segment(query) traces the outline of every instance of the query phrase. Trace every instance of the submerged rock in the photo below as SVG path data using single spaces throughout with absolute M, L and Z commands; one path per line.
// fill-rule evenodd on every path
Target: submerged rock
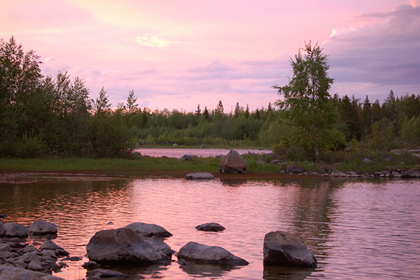
M 241 266 L 248 265 L 247 261 L 234 255 L 230 252 L 223 248 L 218 246 L 210 246 L 193 242 L 189 242 L 180 249 L 177 255 L 178 260 L 190 261 L 195 262 L 207 264 L 223 265 L 232 266 Z
M 207 223 L 196 226 L 196 229 L 200 231 L 210 231 L 215 232 L 222 231 L 226 228 L 221 225 L 217 223 L 211 222 L 212 223 Z
M 274 231 L 266 234 L 264 240 L 264 248 L 263 246 L 264 263 L 266 264 L 284 266 L 311 267 L 316 267 L 317 263 L 316 259 L 304 242 L 300 239 L 291 234 L 285 232 L 279 231 Z

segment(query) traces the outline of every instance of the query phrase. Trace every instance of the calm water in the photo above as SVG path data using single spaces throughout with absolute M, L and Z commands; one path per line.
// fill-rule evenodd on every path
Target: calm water
M 123 269 L 127 273 L 137 273 L 148 279 L 154 278 L 173 279 L 394 279 L 418 279 L 420 270 L 420 185 L 418 180 L 347 181 L 343 180 L 311 179 L 267 181 L 190 181 L 179 179 L 139 179 L 35 177 L 25 182 L 0 184 L 0 213 L 6 213 L 9 217 L 7 221 L 28 225 L 35 219 L 42 219 L 58 224 L 59 234 L 56 243 L 70 252 L 71 256 L 85 256 L 85 247 L 91 237 L 99 230 L 121 227 L 133 222 L 155 223 L 164 227 L 174 235 L 165 242 L 177 251 L 189 241 L 220 246 L 249 261 L 250 265 L 228 271 L 215 267 L 191 267 L 189 271 L 182 270 L 176 262 L 168 266 L 157 266 L 145 268 Z M 288 270 L 263 266 L 263 239 L 265 234 L 274 230 L 289 231 L 302 237 L 318 259 L 318 268 L 314 270 Z M 76 262 L 68 262 L 70 267 L 55 275 L 68 279 L 81 279 L 86 277 L 86 270 L 80 267 L 87 259 Z M 198 232 L 195 228 L 200 223 L 216 221 L 226 227 L 225 232 L 213 233 Z M 112 221 L 114 225 L 106 225 Z
M 182 148 L 136 148 L 135 151 L 140 152 L 144 156 L 158 157 L 165 156 L 174 158 L 178 158 L 184 155 L 193 155 L 201 157 L 214 157 L 220 155 L 225 155 L 229 153 L 230 149 L 205 149 L 207 148 L 202 149 Z M 254 153 L 259 154 L 268 154 L 272 152 L 272 150 L 262 149 L 234 149 L 240 154 Z

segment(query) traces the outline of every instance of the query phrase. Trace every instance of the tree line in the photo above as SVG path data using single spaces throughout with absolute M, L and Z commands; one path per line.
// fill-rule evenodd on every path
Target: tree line
M 353 97 L 326 94 L 332 81 L 325 73 L 328 68 L 326 58 L 317 46 L 308 50 L 317 52 L 312 63 L 321 67 L 312 76 L 313 83 L 306 84 L 302 82 L 310 76 L 303 66 L 310 59 L 306 56 L 297 56 L 291 65 L 305 74 L 303 78 L 294 70 L 294 79 L 284 87 L 274 86 L 284 98 L 266 107 L 250 111 L 248 105 L 236 104 L 233 112 L 225 112 L 222 100 L 212 109 L 198 105 L 194 112 L 174 110 L 153 110 L 139 107 L 134 90 L 129 91 L 126 101 L 112 108 L 106 90 L 102 87 L 96 99 L 89 99 L 90 92 L 80 77 L 71 78 L 65 71 L 53 77 L 41 75 L 39 58 L 34 51 L 25 52 L 12 36 L 9 41 L 0 40 L 0 157 L 76 156 L 100 158 L 105 157 L 128 157 L 136 143 L 193 145 L 210 144 L 216 145 L 229 144 L 275 147 L 280 153 L 318 160 L 322 151 L 344 149 L 352 142 L 363 143 L 375 150 L 383 150 L 398 147 L 418 147 L 420 137 L 420 96 L 413 94 L 395 98 L 392 90 L 383 104 L 369 101 L 368 95 L 363 102 Z M 305 96 L 293 96 L 297 92 L 294 86 L 305 84 L 298 92 L 308 92 Z

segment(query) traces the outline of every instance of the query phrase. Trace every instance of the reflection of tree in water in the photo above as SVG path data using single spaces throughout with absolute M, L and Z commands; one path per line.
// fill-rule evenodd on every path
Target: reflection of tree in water
M 296 189 L 295 201 L 293 205 L 292 217 L 290 217 L 291 231 L 303 239 L 306 244 L 310 247 L 320 263 L 328 254 L 328 245 L 329 237 L 333 231 L 332 226 L 334 219 L 337 206 L 333 199 L 333 195 L 336 190 L 343 186 L 344 180 L 324 179 L 309 179 L 307 180 L 295 181 Z
M 292 188 L 292 201 L 290 201 L 290 211 L 279 213 L 279 218 L 287 223 L 287 228 L 280 228 L 279 230 L 288 231 L 302 238 L 316 257 L 318 262 L 318 270 L 329 253 L 329 248 L 328 244 L 329 238 L 333 230 L 331 226 L 334 222 L 334 218 L 337 205 L 335 203 L 333 197 L 334 192 L 344 184 L 345 180 L 339 180 L 320 178 L 303 178 L 298 180 L 294 179 L 288 179 L 279 181 L 275 184 L 281 187 Z M 263 279 L 304 279 L 311 275 L 312 270 L 270 266 L 264 266 Z M 283 198 L 280 198 L 279 203 L 284 203 Z

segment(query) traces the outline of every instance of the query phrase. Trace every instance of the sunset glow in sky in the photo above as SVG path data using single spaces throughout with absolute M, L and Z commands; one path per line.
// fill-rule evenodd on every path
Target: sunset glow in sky
M 264 107 L 279 98 L 272 85 L 285 85 L 292 74 L 290 60 L 306 42 L 318 43 L 324 50 L 330 64 L 330 75 L 335 81 L 330 94 L 348 95 L 363 99 L 367 94 L 372 102 L 378 99 L 382 102 L 392 89 L 396 96 L 420 93 L 420 0 L 356 0 L 348 1 L 326 0 L 265 0 L 259 1 L 237 0 L 222 1 L 186 0 L 155 0 L 151 1 L 141 0 L 59 0 L 0 0 L 0 38 L 8 41 L 13 35 L 18 44 L 22 44 L 25 51 L 32 49 L 41 56 L 43 74 L 55 77 L 58 71 L 67 71 L 73 79 L 77 76 L 84 79 L 92 98 L 96 98 L 101 88 L 105 89 L 113 106 L 126 100 L 130 90 L 134 90 L 139 106 L 144 108 L 194 111 L 199 103 L 202 108 L 214 109 L 221 100 L 227 113 L 233 110 L 237 102 L 244 107 L 248 104 L 251 110 Z

